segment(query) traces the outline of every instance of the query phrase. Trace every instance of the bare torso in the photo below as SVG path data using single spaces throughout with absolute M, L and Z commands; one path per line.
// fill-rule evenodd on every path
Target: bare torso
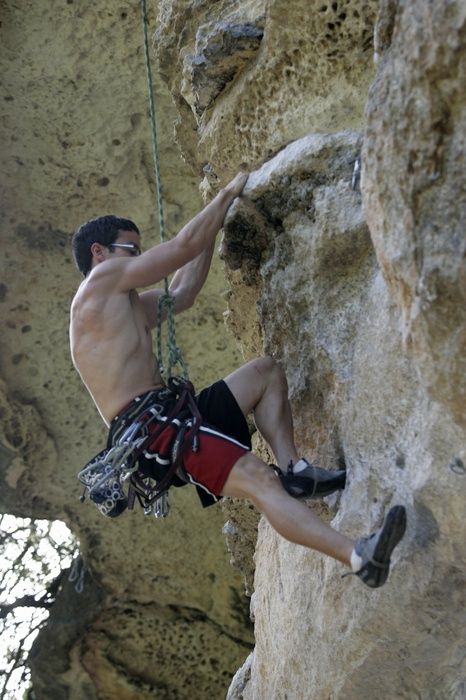
M 134 256 L 134 246 L 139 249 L 139 233 L 132 227 L 128 230 L 119 230 L 116 239 L 110 244 L 101 243 L 98 238 L 89 244 L 91 257 L 90 268 L 80 264 L 80 269 L 90 270 L 74 297 L 71 308 L 70 341 L 73 362 L 107 425 L 136 396 L 151 389 L 163 386 L 158 365 L 153 354 L 150 328 L 155 326 L 157 313 L 154 307 L 163 291 L 154 289 L 138 294 L 134 289 L 152 287 L 171 274 L 175 273 L 169 288 L 175 314 L 190 307 L 204 283 L 210 266 L 216 236 L 234 199 L 242 192 L 248 177 L 246 173 L 239 174 L 196 216 L 172 239 L 151 248 L 141 255 Z M 82 246 L 85 239 L 80 238 L 81 254 L 86 251 Z
M 71 308 L 70 335 L 71 353 L 74 364 L 104 420 L 108 425 L 114 416 L 136 396 L 152 388 L 161 387 L 163 383 L 153 351 L 150 329 L 143 306 L 136 291 L 122 292 L 103 288 L 98 275 L 92 275 L 83 281 L 73 300 Z

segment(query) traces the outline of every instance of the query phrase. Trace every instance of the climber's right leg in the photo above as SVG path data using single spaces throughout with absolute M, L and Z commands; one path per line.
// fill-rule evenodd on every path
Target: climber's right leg
M 354 544 L 352 540 L 342 535 L 319 519 L 305 504 L 295 499 L 286 492 L 274 471 L 253 454 L 248 453 L 237 461 L 230 473 L 222 491 L 222 496 L 245 498 L 251 500 L 260 512 L 264 515 L 275 530 L 287 540 L 316 550 L 350 566 Z

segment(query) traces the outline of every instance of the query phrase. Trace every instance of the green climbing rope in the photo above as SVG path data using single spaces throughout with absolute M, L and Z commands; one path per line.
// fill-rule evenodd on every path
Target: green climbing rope
M 163 361 L 162 338 L 162 314 L 165 306 L 167 315 L 167 348 L 168 352 L 167 365 L 167 378 L 172 377 L 172 370 L 176 365 L 180 366 L 182 375 L 186 380 L 188 376 L 187 366 L 183 359 L 181 351 L 176 342 L 176 329 L 173 306 L 174 300 L 169 291 L 168 279 L 164 278 L 164 294 L 160 296 L 158 303 L 157 322 L 157 356 L 161 372 L 165 374 L 165 366 Z M 161 181 L 157 134 L 155 104 L 149 48 L 146 0 L 141 0 L 141 9 L 144 39 L 144 46 L 149 104 L 153 157 L 157 197 L 157 205 L 159 221 L 160 242 L 166 241 L 163 202 L 163 197 Z

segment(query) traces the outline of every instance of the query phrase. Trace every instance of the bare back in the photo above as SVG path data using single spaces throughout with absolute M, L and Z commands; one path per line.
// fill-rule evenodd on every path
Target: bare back
M 74 364 L 105 422 L 109 424 L 113 417 L 136 396 L 150 389 L 163 385 L 158 366 L 152 350 L 152 339 L 146 315 L 138 294 L 135 290 L 124 292 L 109 288 L 104 277 L 95 270 L 80 286 L 73 300 L 71 308 L 70 335 L 71 353 Z

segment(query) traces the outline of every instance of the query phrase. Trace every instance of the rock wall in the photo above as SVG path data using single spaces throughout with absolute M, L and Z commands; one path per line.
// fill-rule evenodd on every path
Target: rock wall
M 396 553 L 389 583 L 379 591 L 369 591 L 356 578 L 341 579 L 342 566 L 279 538 L 264 521 L 247 506 L 234 502 L 213 513 L 200 511 L 189 491 L 176 493 L 176 510 L 167 522 L 148 524 L 136 517 L 108 524 L 76 502 L 75 471 L 104 436 L 67 359 L 65 317 L 77 278 L 71 268 L 67 246 L 71 229 L 84 219 L 108 209 L 135 218 L 155 243 L 141 47 L 136 8 L 67 3 L 60 10 L 48 3 L 7 3 L 2 27 L 5 71 L 3 212 L 0 231 L 5 264 L 0 287 L 2 407 L 2 511 L 65 519 L 79 536 L 89 570 L 86 600 L 64 585 L 65 619 L 59 604 L 34 650 L 34 682 L 39 698 L 222 698 L 232 677 L 228 698 L 318 700 L 367 697 L 460 700 L 464 695 L 465 400 L 464 176 L 466 11 L 460 0 L 369 0 L 247 0 L 160 0 L 154 46 L 165 87 L 157 81 L 163 134 L 174 133 L 187 165 L 176 159 L 175 144 L 168 138 L 161 148 L 172 232 L 200 205 L 193 189 L 215 190 L 241 166 L 253 171 L 241 202 L 230 211 L 221 248 L 230 290 L 218 300 L 225 283 L 220 269 L 202 307 L 192 313 L 180 340 L 192 349 L 195 379 L 219 376 L 240 361 L 225 335 L 216 340 L 218 364 L 204 354 L 206 333 L 218 335 L 225 297 L 229 303 L 226 319 L 246 358 L 265 352 L 275 355 L 287 371 L 299 449 L 328 467 L 346 465 L 349 485 L 343 494 L 311 508 L 350 536 L 372 531 L 392 502 L 407 505 L 409 531 Z M 219 532 L 226 517 L 224 530 L 235 565 L 241 568 L 250 590 L 255 643 L 252 653 L 239 577 L 228 569 Z M 51 679 L 49 661 L 57 639 L 62 641 Z
M 393 573 L 386 587 L 376 592 L 365 589 L 357 579 L 340 579 L 341 566 L 283 540 L 262 519 L 254 554 L 256 567 L 251 612 L 255 625 L 255 648 L 234 678 L 227 697 L 247 700 L 382 697 L 460 700 L 466 691 L 462 650 L 464 644 L 465 388 L 465 178 L 464 174 L 466 17 L 464 3 L 384 0 L 380 2 L 212 3 L 161 1 L 161 24 L 155 39 L 162 71 L 178 109 L 177 137 L 185 156 L 210 184 L 243 164 L 253 171 L 241 201 L 229 211 L 222 250 L 231 283 L 228 322 L 248 356 L 263 351 L 276 357 L 287 371 L 299 448 L 311 458 L 331 466 L 347 465 L 348 485 L 343 494 L 313 508 L 342 531 L 354 536 L 374 529 L 391 503 L 405 503 L 409 520 L 407 535 L 395 555 Z M 236 560 L 252 555 L 250 537 L 241 544 L 241 516 L 235 511 Z

